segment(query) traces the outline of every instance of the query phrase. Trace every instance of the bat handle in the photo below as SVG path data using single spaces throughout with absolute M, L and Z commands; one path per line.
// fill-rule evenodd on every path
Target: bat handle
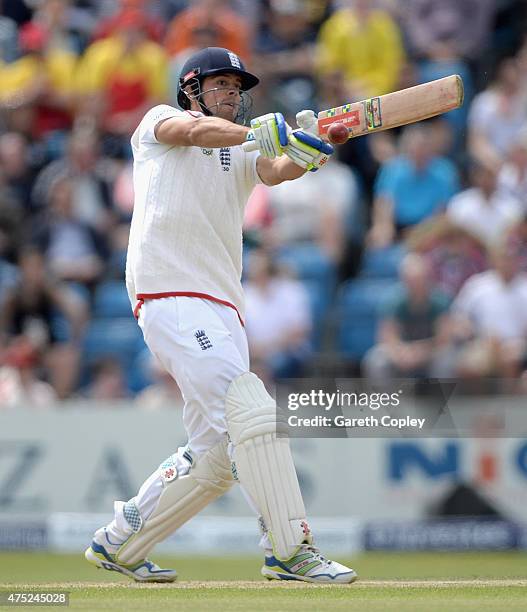
M 258 146 L 256 142 L 257 141 L 247 141 L 242 144 L 242 148 L 246 153 L 258 150 Z
M 297 125 L 304 131 L 312 134 L 318 137 L 318 124 L 317 117 L 314 111 L 310 110 L 303 110 L 296 114 Z

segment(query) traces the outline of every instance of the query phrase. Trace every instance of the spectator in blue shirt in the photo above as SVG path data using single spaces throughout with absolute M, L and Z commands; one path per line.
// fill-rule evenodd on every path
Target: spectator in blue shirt
M 373 220 L 368 242 L 370 247 L 377 248 L 386 247 L 401 237 L 404 230 L 443 211 L 448 201 L 459 189 L 458 173 L 453 163 L 439 154 L 440 145 L 434 130 L 428 125 L 417 125 L 406 129 L 401 138 L 401 154 L 382 164 L 376 179 L 373 208 Z

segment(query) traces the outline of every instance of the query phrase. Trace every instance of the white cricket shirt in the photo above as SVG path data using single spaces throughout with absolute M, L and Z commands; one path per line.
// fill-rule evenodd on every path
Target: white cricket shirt
M 201 297 L 225 304 L 236 309 L 241 320 L 244 316 L 244 299 L 240 280 L 242 269 L 242 224 L 245 205 L 254 186 L 260 182 L 256 169 L 257 152 L 246 154 L 240 146 L 211 149 L 165 145 L 158 142 L 153 131 L 157 124 L 166 118 L 186 116 L 186 112 L 166 105 L 159 105 L 148 111 L 131 138 L 134 158 L 134 208 L 130 232 L 126 270 L 126 285 L 135 313 L 143 300 L 179 295 Z M 198 120 L 201 114 L 192 113 Z

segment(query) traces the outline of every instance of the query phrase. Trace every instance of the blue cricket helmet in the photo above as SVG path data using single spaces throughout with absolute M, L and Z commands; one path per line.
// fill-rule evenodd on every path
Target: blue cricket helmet
M 177 100 L 181 108 L 188 110 L 190 107 L 190 99 L 184 91 L 184 88 L 190 85 L 195 96 L 201 94 L 201 85 L 202 81 L 205 77 L 220 73 L 232 73 L 240 76 L 242 84 L 241 91 L 246 91 L 254 87 L 259 83 L 259 79 L 254 75 L 247 71 L 242 61 L 237 54 L 227 49 L 218 47 L 208 47 L 197 52 L 187 59 L 181 70 L 180 77 L 178 81 Z

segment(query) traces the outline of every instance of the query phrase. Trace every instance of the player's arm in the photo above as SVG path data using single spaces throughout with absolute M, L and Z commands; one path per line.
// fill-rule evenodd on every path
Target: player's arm
M 252 119 L 250 128 L 216 117 L 200 115 L 191 112 L 175 117 L 171 117 L 159 122 L 155 128 L 155 135 L 158 141 L 164 144 L 176 146 L 197 146 L 207 148 L 229 147 L 239 145 L 249 140 L 255 144 L 261 155 L 269 159 L 274 159 L 284 154 L 284 149 L 288 144 L 288 136 L 292 131 L 280 113 L 272 113 Z
M 172 117 L 159 122 L 154 130 L 157 140 L 163 144 L 175 146 L 196 146 L 206 148 L 216 148 L 240 145 L 246 141 L 250 128 L 236 124 L 218 117 L 196 116 L 188 114 L 182 116 Z
M 260 155 L 257 159 L 256 166 L 257 173 L 264 184 L 270 186 L 277 185 L 285 181 L 296 179 L 304 175 L 307 170 L 299 166 L 287 157 L 283 156 L 272 161 Z

